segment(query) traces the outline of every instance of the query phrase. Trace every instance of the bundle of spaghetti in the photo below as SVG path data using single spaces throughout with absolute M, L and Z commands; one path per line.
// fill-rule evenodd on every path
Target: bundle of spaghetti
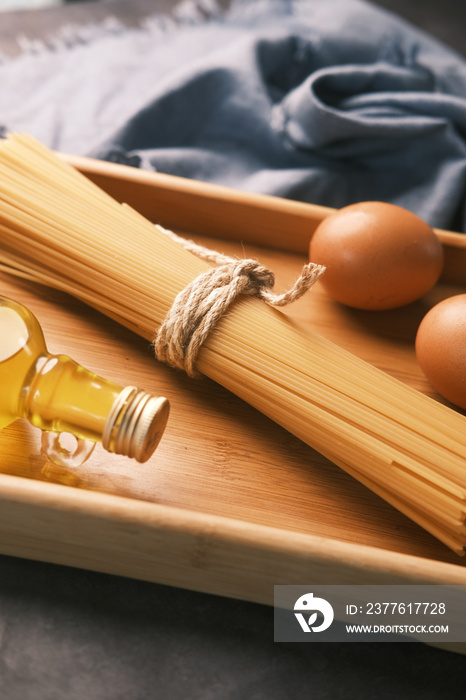
M 239 297 L 206 339 L 198 355 L 197 369 L 258 409 L 340 467 L 461 555 L 466 543 L 465 512 L 466 476 L 466 417 L 398 381 L 317 334 L 299 327 L 276 309 L 253 297 Z M 118 203 L 76 170 L 27 135 L 13 135 L 0 142 L 0 263 L 3 270 L 68 292 L 151 341 L 179 292 L 211 265 L 181 247 L 161 229 L 124 204 Z

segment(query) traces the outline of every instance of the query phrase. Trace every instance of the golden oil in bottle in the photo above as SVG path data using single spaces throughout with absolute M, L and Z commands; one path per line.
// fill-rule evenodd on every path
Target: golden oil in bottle
M 66 355 L 52 355 L 48 353 L 41 327 L 33 314 L 25 306 L 0 296 L 0 429 L 19 418 L 25 418 L 45 433 L 48 453 L 61 463 L 73 466 L 75 462 L 66 460 L 66 451 L 61 450 L 61 457 L 53 450 L 54 436 L 58 439 L 59 433 L 71 433 L 76 437 L 81 449 L 83 441 L 101 442 L 106 450 L 133 457 L 141 462 L 147 460 L 155 449 L 164 431 L 168 417 L 169 407 L 167 399 L 153 396 L 134 387 L 123 387 L 99 376 L 83 367 Z M 85 453 L 79 451 L 78 463 Z

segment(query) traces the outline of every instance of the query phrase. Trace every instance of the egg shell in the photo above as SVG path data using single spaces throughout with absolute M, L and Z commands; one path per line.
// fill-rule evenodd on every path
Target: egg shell
M 457 406 L 466 409 L 466 294 L 460 294 L 446 299 L 433 307 L 423 318 L 417 332 L 415 345 L 417 359 L 421 368 L 432 385 L 441 395 Z
M 351 307 L 369 310 L 393 309 L 417 300 L 433 287 L 440 275 L 443 265 L 443 250 L 439 240 L 430 226 L 416 215 L 397 205 L 380 202 L 363 202 L 345 207 L 327 217 L 319 224 L 311 238 L 309 252 L 311 262 L 326 265 L 326 270 L 321 279 L 321 284 L 334 299 Z

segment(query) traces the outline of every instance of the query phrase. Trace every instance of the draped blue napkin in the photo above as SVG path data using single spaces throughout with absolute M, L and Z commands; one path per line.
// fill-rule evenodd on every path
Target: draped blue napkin
M 26 46 L 21 56 L 0 62 L 0 124 L 5 130 L 30 132 L 52 148 L 243 189 L 336 207 L 363 200 L 388 200 L 414 211 L 436 227 L 466 230 L 466 60 L 398 17 L 361 0 L 233 0 L 230 10 L 223 12 L 210 0 L 193 0 L 178 7 L 174 22 L 156 16 L 139 28 L 126 28 L 117 23 L 71 30 L 41 46 Z

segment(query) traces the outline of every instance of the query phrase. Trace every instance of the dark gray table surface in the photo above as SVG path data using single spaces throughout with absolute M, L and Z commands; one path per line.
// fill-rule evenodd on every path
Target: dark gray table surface
M 341 698 L 363 700 L 434 700 L 462 697 L 466 657 L 418 644 L 281 644 L 273 642 L 273 611 L 268 607 L 127 579 L 0 555 L 0 700 L 182 700 L 305 700 L 337 700 Z M 0 13 L 0 48 L 13 55 L 17 50 L 16 34 L 23 33 L 32 38 L 51 32 L 66 22 L 100 19 L 110 11 L 131 24 L 155 9 L 168 11 L 174 0 L 101 0 L 42 10 Z M 466 55 L 463 40 L 466 16 L 465 0 L 380 0 L 376 3 L 401 14 Z

